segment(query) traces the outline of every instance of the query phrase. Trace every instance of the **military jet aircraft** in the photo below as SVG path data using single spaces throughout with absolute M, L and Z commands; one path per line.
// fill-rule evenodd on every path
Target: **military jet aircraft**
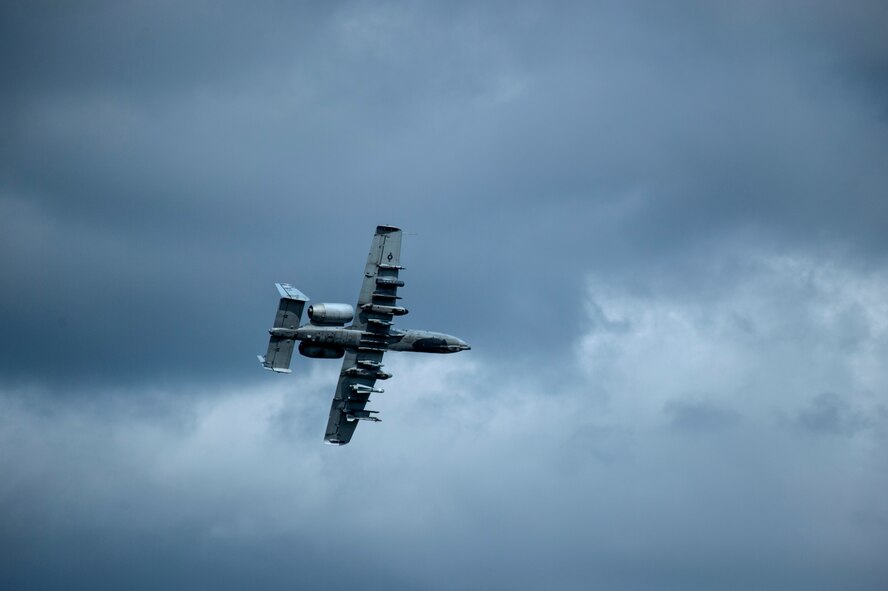
M 300 354 L 313 358 L 344 358 L 326 429 L 325 440 L 330 445 L 344 445 L 350 441 L 359 421 L 379 422 L 378 411 L 364 409 L 371 394 L 385 392 L 375 385 L 377 380 L 386 380 L 393 376 L 383 370 L 382 358 L 385 351 L 412 351 L 430 353 L 453 353 L 471 349 L 463 340 L 447 334 L 416 330 L 400 330 L 393 328 L 393 317 L 408 314 L 408 309 L 397 305 L 397 289 L 405 284 L 399 279 L 402 230 L 391 226 L 378 226 L 372 241 L 357 305 L 357 317 L 351 305 L 338 303 L 313 304 L 308 307 L 309 323 L 300 326 L 303 309 L 309 298 L 290 284 L 275 284 L 281 296 L 266 355 L 258 357 L 263 367 L 275 372 L 288 373 L 295 341 L 300 341 L 298 348 Z

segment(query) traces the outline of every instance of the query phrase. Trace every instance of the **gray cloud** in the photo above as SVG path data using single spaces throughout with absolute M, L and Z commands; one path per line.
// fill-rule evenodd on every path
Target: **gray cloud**
M 868 426 L 866 418 L 860 413 L 854 410 L 848 402 L 840 396 L 834 393 L 823 393 L 814 397 L 806 408 L 798 412 L 794 422 L 801 428 L 815 434 L 819 433 L 833 435 L 853 435 Z
M 877 549 L 885 547 L 884 452 L 886 294 L 886 11 L 879 2 L 781 2 L 636 4 L 434 3 L 182 3 L 19 4 L 0 7 L 0 327 L 1 545 L 3 586 L 49 588 L 79 580 L 83 586 L 316 586 L 336 572 L 339 583 L 390 588 L 697 587 L 883 588 L 887 576 Z M 372 227 L 381 221 L 405 227 L 407 325 L 445 330 L 472 342 L 472 353 L 440 360 L 397 359 L 383 424 L 335 454 L 318 444 L 335 365 L 299 359 L 289 382 L 261 374 L 255 362 L 273 312 L 275 281 L 289 280 L 318 301 L 353 301 Z
M 735 412 L 703 400 L 674 400 L 666 403 L 663 410 L 667 415 L 672 426 L 679 430 L 691 432 L 704 432 L 718 431 L 730 427 L 738 422 L 739 418 Z
M 482 355 L 433 358 L 392 355 L 387 365 L 396 375 L 377 402 L 385 422 L 362 429 L 353 445 L 340 449 L 319 445 L 336 364 L 307 364 L 287 380 L 268 374 L 225 388 L 155 388 L 59 403 L 52 392 L 6 390 L 2 397 L 2 503 L 7 509 L 0 540 L 17 559 L 5 566 L 4 579 L 57 587 L 58 580 L 89 582 L 108 556 L 113 559 L 101 575 L 112 586 L 140 576 L 144 585 L 188 586 L 197 580 L 232 589 L 254 579 L 267 585 L 318 584 L 332 568 L 345 581 L 373 588 L 453 587 L 536 588 L 544 584 L 583 589 L 592 580 L 622 589 L 720 585 L 876 589 L 887 579 L 879 550 L 887 542 L 883 435 L 878 429 L 856 430 L 853 437 L 810 438 L 796 425 L 774 420 L 775 410 L 830 429 L 852 417 L 882 417 L 886 376 L 879 363 L 888 345 L 888 325 L 879 295 L 885 280 L 800 260 L 750 264 L 751 271 L 704 298 L 652 288 L 641 297 L 631 288 L 589 284 L 596 306 L 571 358 L 561 359 L 554 374 L 531 367 L 509 367 Z M 859 309 L 873 327 L 856 347 L 847 348 L 843 338 L 829 339 L 844 308 Z M 828 388 L 841 381 L 848 389 L 838 405 L 833 397 L 809 398 L 813 383 Z M 343 548 L 363 549 L 344 565 Z M 27 574 L 38 559 L 45 566 L 35 579 Z
M 629 276 L 666 269 L 692 273 L 693 259 L 731 244 L 755 243 L 851 255 L 863 265 L 883 261 L 885 136 L 876 87 L 853 78 L 881 55 L 877 37 L 852 38 L 853 25 L 880 22 L 879 9 L 857 11 L 834 22 L 838 9 L 806 7 L 803 22 L 765 6 L 734 7 L 634 8 L 605 4 L 551 12 L 539 6 L 496 7 L 343 3 L 332 6 L 252 9 L 194 3 L 165 18 L 171 8 L 123 4 L 47 10 L 6 8 L 9 84 L 4 85 L 2 127 L 4 268 L 12 288 L 3 298 L 4 321 L 17 339 L 3 342 L 4 373 L 24 378 L 38 369 L 33 354 L 57 285 L 64 285 L 72 314 L 54 309 L 52 320 L 62 319 L 53 379 L 142 379 L 163 370 L 200 379 L 220 366 L 246 377 L 246 343 L 265 314 L 257 303 L 274 279 L 297 281 L 311 296 L 351 300 L 369 225 L 385 220 L 417 233 L 404 256 L 424 263 L 411 266 L 411 300 L 448 302 L 449 306 L 413 306 L 417 325 L 440 323 L 495 351 L 498 336 L 520 338 L 526 328 L 555 342 L 570 326 L 584 272 L 595 269 Z M 214 347 L 195 349 L 176 336 L 185 332 Z M 209 284 L 213 289 L 213 306 L 203 305 Z M 226 310 L 224 330 L 215 310 Z M 136 311 L 127 303 L 146 298 Z

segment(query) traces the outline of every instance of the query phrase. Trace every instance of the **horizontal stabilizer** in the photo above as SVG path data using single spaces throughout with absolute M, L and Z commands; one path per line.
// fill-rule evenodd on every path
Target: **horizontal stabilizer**
M 309 298 L 298 289 L 287 283 L 275 283 L 276 286 L 282 298 L 293 299 L 291 300 L 309 301 Z
M 266 369 L 273 371 L 277 373 L 292 373 L 292 370 L 288 368 L 275 367 L 268 363 L 265 356 L 261 355 L 257 355 L 261 365 Z
M 309 301 L 308 297 L 296 288 L 287 283 L 277 283 L 275 285 L 281 297 L 279 303 L 269 341 L 268 349 L 265 356 L 259 356 L 261 364 L 267 369 L 279 373 L 292 373 L 289 368 L 295 343 L 294 339 L 295 331 L 299 326 L 305 302 Z

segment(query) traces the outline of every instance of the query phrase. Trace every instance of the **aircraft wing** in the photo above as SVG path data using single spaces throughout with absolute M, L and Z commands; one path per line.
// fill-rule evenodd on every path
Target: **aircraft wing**
M 390 338 L 390 329 L 394 315 L 405 315 L 406 310 L 397 306 L 397 288 L 404 284 L 399 278 L 401 241 L 402 233 L 400 229 L 390 226 L 378 226 L 373 239 L 365 268 L 363 281 L 356 308 L 356 316 L 351 328 L 361 330 L 365 333 L 358 350 L 346 352 L 333 401 L 325 435 L 327 443 L 342 445 L 348 443 L 359 421 L 364 420 L 377 421 L 376 412 L 365 409 L 371 393 L 383 391 L 375 387 L 376 379 L 386 379 L 391 376 L 381 370 L 383 355 Z
M 351 327 L 355 328 L 377 330 L 387 333 L 392 319 L 393 313 L 385 313 L 385 308 L 394 308 L 400 298 L 397 294 L 397 289 L 405 284 L 399 279 L 402 230 L 389 226 L 378 226 L 372 241 L 365 268 L 362 285 L 356 307 L 356 317 Z M 368 306 L 376 306 L 372 311 Z
M 367 410 L 366 406 L 372 393 L 384 391 L 375 387 L 377 373 L 389 377 L 380 371 L 382 352 L 356 352 L 350 351 L 346 353 L 332 404 L 324 439 L 330 444 L 343 445 L 349 442 L 358 423 L 362 420 L 380 421 L 374 416 L 378 411 Z

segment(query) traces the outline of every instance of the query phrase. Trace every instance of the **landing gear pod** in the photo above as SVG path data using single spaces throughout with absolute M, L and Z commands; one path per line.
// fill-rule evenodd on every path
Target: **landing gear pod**
M 409 311 L 405 308 L 397 306 L 391 306 L 368 303 L 363 305 L 362 308 L 365 312 L 396 316 L 406 315 Z

